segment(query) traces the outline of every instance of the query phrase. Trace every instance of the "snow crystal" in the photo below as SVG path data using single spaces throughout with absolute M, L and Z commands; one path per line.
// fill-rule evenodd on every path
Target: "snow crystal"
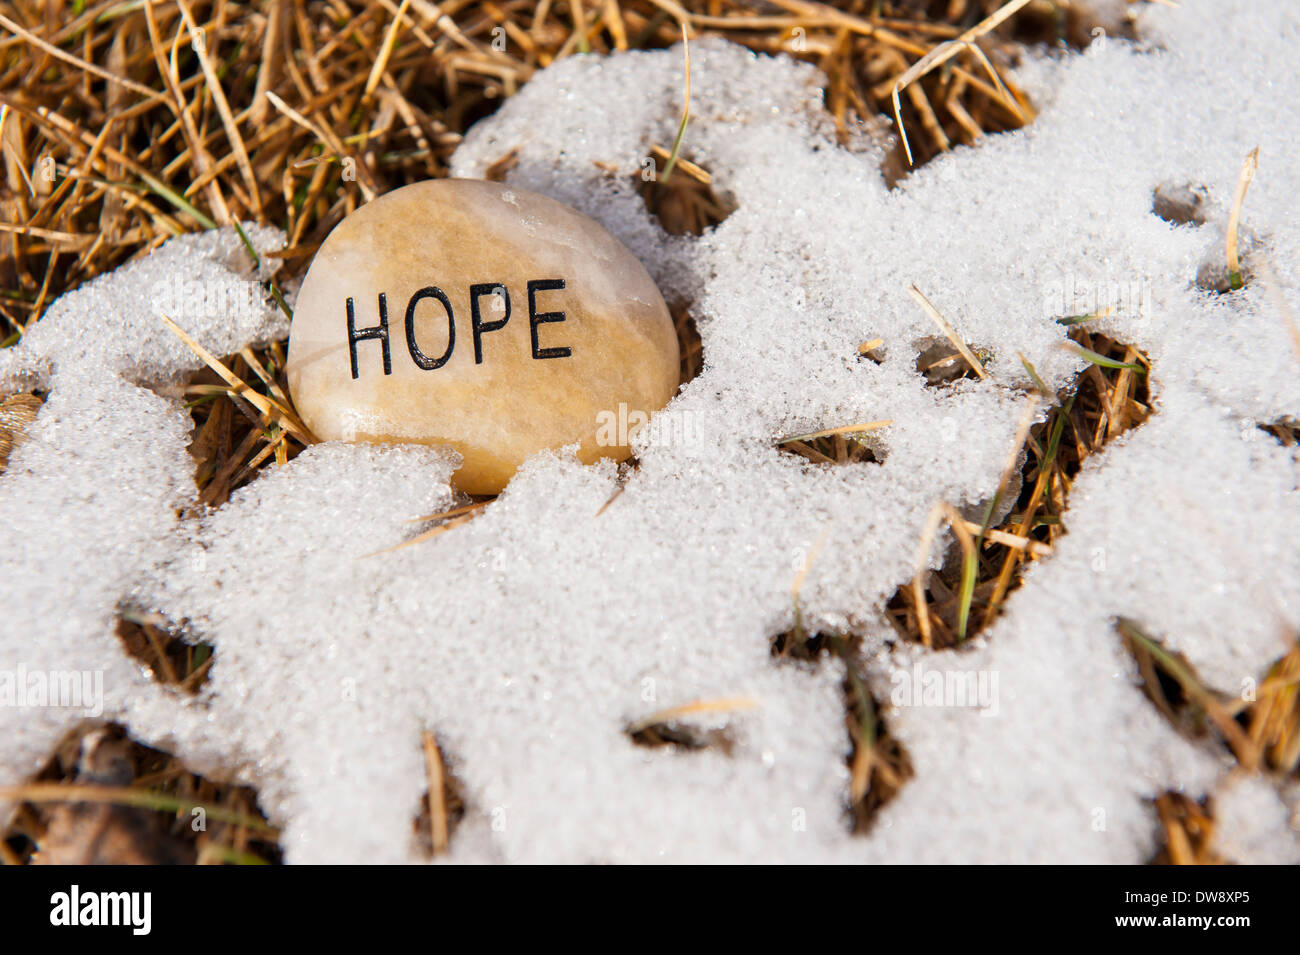
M 1031 127 L 954 150 L 887 189 L 870 135 L 846 150 L 835 143 L 813 68 L 710 40 L 695 44 L 686 157 L 707 167 L 738 208 L 704 237 L 664 235 L 635 188 L 650 147 L 672 143 L 681 104 L 681 49 L 565 59 L 548 68 L 465 138 L 452 173 L 476 177 L 514 151 L 508 183 L 548 194 L 589 213 L 634 249 L 671 300 L 690 304 L 703 341 L 705 368 L 657 418 L 625 483 L 609 462 L 583 468 L 568 451 L 537 455 L 477 519 L 429 541 L 387 552 L 421 527 L 407 522 L 452 505 L 452 455 L 428 449 L 321 445 L 264 474 L 213 513 L 177 519 L 193 492 L 184 413 L 159 391 L 195 365 L 140 300 L 140 288 L 192 274 L 239 318 L 177 320 L 220 354 L 284 331 L 227 232 L 180 240 L 62 300 L 0 363 L 0 385 L 49 388 L 51 398 L 0 480 L 0 665 L 105 670 L 105 714 L 199 767 L 255 784 L 293 862 L 420 860 L 412 829 L 426 786 L 420 733 L 434 731 L 468 805 L 452 841 L 452 861 L 1142 861 L 1154 853 L 1157 825 L 1149 801 L 1164 790 L 1211 793 L 1229 770 L 1222 752 L 1178 736 L 1143 696 L 1113 621 L 1123 615 L 1186 656 L 1209 685 L 1233 694 L 1284 652 L 1300 628 L 1299 460 L 1256 426 L 1300 411 L 1300 380 L 1283 313 L 1300 285 L 1292 204 L 1300 179 L 1289 138 L 1300 80 L 1290 65 L 1300 23 L 1289 4 L 1195 1 L 1143 11 L 1137 45 L 1109 39 L 1083 53 L 1026 62 L 1042 110 Z M 898 645 L 881 607 L 912 574 L 917 539 L 935 501 L 974 507 L 994 492 L 1027 400 L 1020 352 L 1054 388 L 1082 370 L 1055 318 L 1109 307 L 1094 327 L 1149 354 L 1156 414 L 1087 462 L 1071 491 L 1063 541 L 1030 571 L 1000 620 L 958 654 Z M 810 564 L 799 601 L 808 624 L 860 634 L 870 683 L 916 772 L 864 837 L 848 835 L 842 666 L 774 661 L 769 640 L 793 624 L 792 582 Z M 202 695 L 186 702 L 153 686 L 115 646 L 111 619 L 122 602 L 157 610 L 214 644 L 216 660 Z M 691 752 L 633 746 L 625 725 L 680 703 L 742 697 L 755 705 L 711 718 L 731 743 Z M 938 334 L 906 290 L 913 282 L 988 360 L 990 380 L 927 388 L 914 359 Z M 775 450 L 774 437 L 882 417 L 881 464 L 822 469 Z M 1253 282 L 1228 296 L 1201 289 L 1196 279 L 1219 260 L 1240 164 L 1257 144 L 1262 159 L 1241 219 Z M 23 779 L 74 713 L 0 708 L 0 783 Z M 1222 800 L 1246 858 L 1291 824 L 1271 782 Z M 1161 184 L 1204 189 L 1203 225 L 1173 225 L 1152 213 Z M 930 675 L 970 674 L 987 692 L 971 701 L 912 694 Z M 856 360 L 859 342 L 885 339 L 883 363 Z

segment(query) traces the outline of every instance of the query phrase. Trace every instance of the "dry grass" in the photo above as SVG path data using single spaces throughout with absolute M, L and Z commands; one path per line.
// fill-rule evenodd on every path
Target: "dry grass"
M 188 770 L 176 757 L 132 741 L 120 726 L 85 724 L 73 731 L 59 744 L 44 770 L 30 784 L 0 789 L 0 798 L 20 802 L 15 818 L 0 840 L 0 857 L 9 864 L 156 864 L 165 863 L 260 864 L 279 862 L 278 834 L 258 809 L 256 792 L 246 787 L 215 783 Z
M 1181 655 L 1165 647 L 1133 620 L 1119 619 L 1117 630 L 1136 663 L 1143 692 L 1175 729 L 1189 738 L 1209 740 L 1233 756 L 1241 772 L 1266 774 L 1276 779 L 1300 779 L 1300 640 L 1295 640 L 1290 650 L 1275 662 L 1258 681 L 1248 681 L 1235 695 L 1206 685 L 1193 666 Z M 1214 807 L 1212 799 L 1193 801 L 1184 794 L 1167 792 L 1155 800 L 1163 847 L 1152 861 L 1157 864 L 1221 864 L 1224 860 L 1213 851 Z
M 16 444 L 22 441 L 26 431 L 35 420 L 44 400 L 37 394 L 19 394 L 0 399 L 0 474 L 7 468 L 9 457 Z
M 951 512 L 937 511 L 930 532 L 937 530 L 940 520 L 946 520 L 960 540 L 966 535 L 976 547 L 955 552 L 937 573 L 921 573 L 911 585 L 900 588 L 887 605 L 887 614 L 903 638 L 936 647 L 954 647 L 989 625 L 999 614 L 1028 562 L 1046 557 L 1066 529 L 1064 521 L 1070 484 L 1085 462 L 1121 433 L 1143 422 L 1151 412 L 1145 369 L 1150 368 L 1145 356 L 1136 349 L 1084 330 L 1082 325 L 1073 326 L 1069 339 L 1094 358 L 1043 422 L 1017 435 L 1016 450 L 1025 449 L 1025 460 L 1005 494 L 1015 494 L 1015 502 L 1001 522 L 991 525 L 992 508 L 981 524 Z M 923 540 L 922 555 L 929 555 L 929 545 Z
M 955 329 L 949 322 L 914 284 L 907 289 L 948 341 L 952 348 L 968 368 L 979 379 L 987 379 L 988 376 L 980 359 L 958 334 Z M 922 369 L 918 361 L 918 370 L 923 370 L 928 380 L 937 366 L 942 362 L 957 363 L 955 358 L 947 357 L 930 362 Z
M 716 196 L 711 175 L 705 168 L 680 158 L 675 165 L 676 174 L 670 177 L 665 174 L 671 153 L 659 146 L 652 146 L 641 171 L 636 174 L 636 185 L 648 208 L 667 233 L 674 235 L 698 235 L 724 220 L 735 208 L 729 198 Z
M 817 664 L 824 654 L 835 654 L 844 666 L 845 678 L 842 685 L 848 741 L 846 761 L 851 776 L 846 804 L 850 830 L 860 835 L 870 830 L 882 808 L 894 799 L 914 773 L 910 757 L 901 742 L 892 736 L 862 675 L 856 639 L 839 634 L 819 632 L 811 635 L 804 630 L 796 601 L 796 624 L 793 629 L 776 635 L 771 642 L 771 655 L 777 659 Z
M 1121 618 L 1117 627 L 1126 646 L 1137 662 L 1144 693 L 1179 731 L 1190 737 L 1214 734 L 1226 744 L 1243 768 L 1253 771 L 1260 766 L 1260 747 L 1252 741 L 1237 721 L 1225 697 L 1204 685 L 1189 662 L 1180 655 L 1161 646 L 1159 642 L 1147 636 L 1136 622 Z
M 118 619 L 117 634 L 129 656 L 141 663 L 151 677 L 166 686 L 174 687 L 189 695 L 197 695 L 206 680 L 214 660 L 212 649 L 207 643 L 186 641 L 175 627 L 157 615 L 124 611 Z
M 1144 693 L 1177 730 L 1190 738 L 1212 738 L 1229 751 L 1242 769 L 1300 778 L 1300 639 L 1257 680 L 1250 680 L 1234 694 L 1206 685 L 1188 661 L 1146 633 L 1138 622 L 1124 618 L 1117 621 L 1117 629 L 1136 662 Z
M 879 420 L 829 428 L 805 434 L 794 435 L 780 439 L 776 444 L 779 450 L 800 456 L 816 464 L 828 464 L 883 463 L 886 454 L 881 446 L 872 443 L 869 433 L 892 425 L 892 420 Z
M 698 750 L 711 747 L 729 755 L 733 745 L 732 736 L 726 728 L 699 729 L 691 724 L 691 718 L 706 714 L 733 713 L 751 709 L 758 705 L 758 701 L 748 697 L 703 700 L 663 709 L 629 723 L 623 729 L 634 744 L 651 748 L 669 746 L 687 751 Z
M 1284 417 L 1267 424 L 1258 425 L 1260 429 L 1274 438 L 1280 444 L 1285 447 L 1293 447 L 1300 446 L 1300 424 L 1294 418 Z
M 1242 268 L 1238 254 L 1240 216 L 1248 189 L 1258 169 L 1259 147 L 1256 147 L 1246 158 L 1241 169 L 1231 208 L 1227 230 L 1225 251 L 1228 271 L 1229 286 L 1231 290 L 1240 290 L 1244 284 Z
M 190 448 L 196 467 L 197 505 L 213 507 L 224 503 L 235 489 L 252 479 L 269 460 L 280 466 L 288 462 L 312 439 L 293 412 L 284 373 L 285 356 L 282 344 L 274 343 L 256 355 L 251 348 L 218 364 L 230 372 L 226 377 L 208 367 L 197 373 L 186 387 L 187 404 L 194 422 Z M 285 409 L 290 417 L 281 416 L 280 408 Z M 239 382 L 233 386 L 227 378 Z
M 1209 800 L 1195 801 L 1183 794 L 1169 791 L 1153 800 L 1160 826 L 1161 847 L 1149 864 L 1159 865 L 1219 865 L 1225 862 L 1212 848 L 1215 827 L 1212 805 Z
M 417 843 L 429 857 L 446 854 L 449 850 L 452 837 L 467 811 L 463 794 L 464 788 L 449 766 L 434 734 L 427 730 L 422 737 L 428 780 L 428 788 L 421 802 L 421 808 L 414 820 L 413 827 Z
M 1244 726 L 1248 740 L 1258 753 L 1253 762 L 1277 773 L 1300 778 L 1300 639 L 1289 652 L 1273 664 L 1255 691 L 1253 700 L 1241 700 L 1239 705 L 1245 704 L 1236 717 Z
M 815 464 L 827 464 L 832 465 L 882 463 L 884 454 L 855 435 L 838 434 L 802 440 L 791 439 L 781 442 L 778 446 L 781 450 L 796 454 Z
M 57 294 L 183 231 L 250 218 L 286 228 L 292 248 L 283 256 L 290 271 L 301 271 L 315 247 L 342 217 L 370 197 L 416 180 L 445 175 L 449 157 L 467 128 L 523 85 L 536 70 L 585 48 L 593 52 L 672 45 L 682 35 L 673 13 L 683 11 L 691 36 L 723 35 L 759 51 L 787 53 L 818 64 L 828 74 L 827 105 L 846 138 L 857 119 L 891 112 L 889 89 L 911 64 L 986 16 L 997 4 L 968 2 L 825 5 L 783 0 L 765 17 L 732 0 L 591 3 L 455 0 L 436 7 L 422 0 L 398 4 L 268 0 L 254 4 L 157 2 L 143 5 L 52 1 L 44 4 L 0 3 L 5 21 L 0 96 L 6 108 L 3 206 L 7 232 L 0 244 L 0 270 L 11 293 L 0 306 L 11 333 L 27 327 Z M 1020 124 L 968 49 L 905 92 L 904 125 L 919 160 L 982 134 Z M 1016 56 L 1017 40 L 1085 39 L 1068 16 L 1052 26 L 1054 4 L 1034 3 L 982 43 L 995 65 Z M 1022 112 L 1031 107 L 1010 87 Z

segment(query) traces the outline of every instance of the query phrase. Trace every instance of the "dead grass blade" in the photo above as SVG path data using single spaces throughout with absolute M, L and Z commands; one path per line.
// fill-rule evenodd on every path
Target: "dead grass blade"
M 922 643 L 926 647 L 933 647 L 932 623 L 929 617 L 929 609 L 925 595 L 930 553 L 934 538 L 945 515 L 945 502 L 938 502 L 931 508 L 924 525 L 918 546 L 912 585 L 913 596 Z
M 73 55 L 51 44 L 2 14 L 0 14 L 0 26 L 52 56 L 109 82 L 114 83 L 141 95 L 150 103 L 163 97 L 161 93 L 126 77 L 120 76 L 93 63 Z
M 229 369 L 218 359 L 166 315 L 159 315 L 162 322 L 188 347 L 229 385 L 233 393 L 254 405 L 269 421 L 273 421 L 304 444 L 315 444 L 316 439 L 294 413 L 278 402 L 256 391 Z
M 940 330 L 944 334 L 981 379 L 987 379 L 988 375 L 981 362 L 956 332 L 952 326 L 920 290 L 915 284 L 909 286 L 909 291 Z
M 1227 228 L 1226 252 L 1230 289 L 1237 290 L 1243 287 L 1243 283 L 1238 255 L 1238 232 L 1240 216 L 1248 188 L 1253 179 L 1258 168 L 1259 147 L 1257 146 L 1248 155 L 1243 163 L 1236 188 Z
M 1251 772 L 1260 765 L 1260 750 L 1217 696 L 1204 686 L 1194 672 L 1177 657 L 1168 651 L 1157 641 L 1147 636 L 1135 621 L 1124 618 L 1117 620 L 1117 628 L 1125 639 L 1156 662 L 1179 685 L 1186 696 L 1205 713 L 1225 740 L 1242 767 Z
M 262 215 L 261 190 L 253 171 L 244 141 L 223 90 L 221 81 L 211 62 L 204 33 L 195 20 L 186 0 L 176 0 L 184 22 L 191 32 L 191 44 L 202 71 L 207 80 L 207 89 L 212 97 L 233 151 L 250 199 L 254 216 L 260 219 Z
M 843 426 L 777 439 L 776 444 L 780 445 L 795 442 L 802 442 L 830 436 L 864 433 L 880 429 L 893 424 L 893 419 L 883 419 Z
M 446 800 L 446 786 L 443 760 L 434 734 L 430 730 L 423 733 L 423 742 L 429 786 L 428 795 L 428 806 L 430 815 L 433 855 L 446 854 L 449 846 L 449 830 Z
M 363 97 L 368 99 L 372 96 L 386 69 L 400 29 L 411 0 L 401 0 L 398 10 L 386 33 L 378 55 L 373 64 L 365 86 Z
M 727 712 L 751 709 L 758 707 L 760 702 L 750 696 L 698 701 L 661 710 L 628 724 L 623 731 L 630 737 L 658 724 L 665 724 L 682 717 L 706 713 Z
M 430 540 L 471 520 L 475 517 L 476 513 L 466 513 L 461 516 L 449 519 L 435 527 L 408 540 L 381 550 L 362 555 L 362 559 L 378 556 L 400 550 Z
M 894 84 L 891 94 L 896 122 L 906 153 L 909 165 L 914 165 L 914 159 L 902 120 L 899 92 L 936 67 L 946 62 L 964 48 L 971 50 L 981 61 L 992 78 L 999 94 L 1013 112 L 1022 115 L 1019 104 L 1011 96 L 994 68 L 974 41 L 994 29 L 1027 4 L 1030 0 L 1011 0 L 983 21 L 961 35 L 932 49 L 906 71 Z

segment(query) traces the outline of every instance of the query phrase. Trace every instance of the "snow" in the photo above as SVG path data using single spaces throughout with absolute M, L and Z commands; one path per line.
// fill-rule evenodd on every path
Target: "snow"
M 181 276 L 217 302 L 176 319 L 219 355 L 286 331 L 230 232 L 185 238 L 62 299 L 17 347 L 0 353 L 0 392 L 40 386 L 51 396 L 0 481 L 0 668 L 103 670 L 105 715 L 202 770 L 256 784 L 291 862 L 421 860 L 411 827 L 426 788 L 420 732 L 433 730 L 466 794 L 467 816 L 453 835 L 451 861 L 1140 862 L 1154 853 L 1157 825 L 1149 800 L 1170 788 L 1198 797 L 1228 787 L 1229 762 L 1218 748 L 1180 738 L 1143 696 L 1113 624 L 1123 614 L 1186 656 L 1210 685 L 1232 693 L 1285 652 L 1300 627 L 1300 460 L 1255 426 L 1300 411 L 1300 378 L 1283 314 L 1300 286 L 1293 201 L 1300 179 L 1291 144 L 1300 79 L 1290 66 L 1300 15 L 1286 2 L 1189 3 L 1143 9 L 1137 45 L 1111 40 L 1077 56 L 1032 59 L 1022 69 L 1042 111 L 1031 127 L 954 150 L 887 190 L 870 130 L 851 151 L 836 146 L 812 68 L 709 40 L 695 44 L 687 157 L 708 167 L 738 209 L 705 237 L 667 237 L 646 210 L 633 181 L 650 146 L 671 144 L 680 110 L 681 49 L 560 60 L 469 133 L 452 173 L 472 177 L 517 148 L 508 183 L 557 197 L 596 218 L 641 257 L 669 299 L 693 303 L 707 366 L 660 415 L 621 496 L 613 465 L 582 466 L 567 452 L 538 455 L 476 520 L 429 541 L 382 554 L 421 528 L 410 520 L 451 506 L 452 455 L 424 448 L 320 445 L 260 477 L 216 511 L 179 517 L 195 494 L 176 382 L 197 363 L 154 317 L 146 290 Z M 1149 354 L 1157 413 L 1088 462 L 1069 496 L 1068 536 L 1028 574 L 1000 620 L 961 653 L 897 646 L 880 607 L 911 575 L 918 538 L 932 504 L 977 505 L 995 490 L 1026 401 L 1020 351 L 1054 388 L 1082 369 L 1054 319 L 1113 289 L 1132 290 L 1097 327 Z M 899 701 L 884 714 L 916 771 L 867 836 L 849 835 L 840 664 L 792 665 L 770 657 L 769 639 L 793 623 L 792 582 L 813 555 L 799 601 L 810 625 L 859 633 L 874 695 L 885 703 L 915 670 L 983 674 L 993 707 Z M 216 646 L 205 691 L 192 701 L 159 688 L 123 655 L 112 628 L 119 605 L 155 609 Z M 1225 791 L 1221 838 L 1246 859 L 1291 851 L 1295 796 L 1264 778 Z M 737 697 L 758 703 L 698 724 L 725 728 L 734 745 L 691 752 L 635 747 L 622 730 L 628 722 L 689 701 Z M 913 363 L 936 332 L 906 290 L 914 282 L 973 345 L 992 351 L 989 380 L 927 389 Z M 775 436 L 885 417 L 883 464 L 820 470 L 772 448 Z M 0 706 L 0 785 L 26 779 L 78 711 Z M 1219 260 L 1241 161 L 1258 144 L 1261 162 L 1241 222 L 1255 281 L 1227 296 L 1198 288 L 1197 273 Z M 1205 188 L 1204 225 L 1173 226 L 1152 214 L 1153 190 L 1166 182 Z M 884 338 L 884 363 L 856 360 L 857 344 Z M 266 252 L 283 240 L 259 229 L 253 243 Z
M 1260 865 L 1300 865 L 1300 840 L 1293 829 L 1288 831 L 1288 810 L 1277 789 L 1258 776 L 1232 775 L 1222 781 L 1214 792 L 1215 834 L 1214 849 L 1232 863 Z

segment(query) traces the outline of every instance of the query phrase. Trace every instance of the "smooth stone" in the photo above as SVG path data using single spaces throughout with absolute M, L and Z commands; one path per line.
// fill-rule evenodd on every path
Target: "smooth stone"
M 299 292 L 291 328 L 287 375 L 295 406 L 308 427 L 322 440 L 448 445 L 461 453 L 464 462 L 452 479 L 458 488 L 472 494 L 499 493 L 525 459 L 539 450 L 577 443 L 581 462 L 629 456 L 627 421 L 640 422 L 670 401 L 679 383 L 679 347 L 668 308 L 648 272 L 631 252 L 597 223 L 553 199 L 497 183 L 473 180 L 433 180 L 408 185 L 376 199 L 349 215 L 331 232 L 318 251 Z

